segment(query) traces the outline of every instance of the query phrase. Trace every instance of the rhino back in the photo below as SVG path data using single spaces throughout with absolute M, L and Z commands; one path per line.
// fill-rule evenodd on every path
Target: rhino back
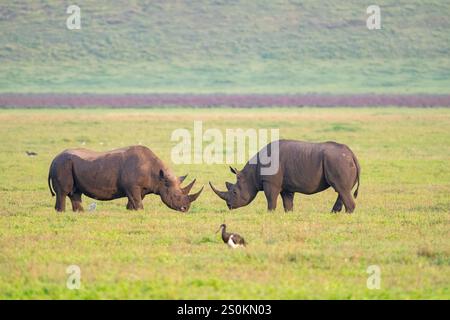
M 157 163 L 159 159 L 146 147 L 138 146 L 133 146 L 105 152 L 97 152 L 85 149 L 72 149 L 65 152 L 70 158 L 73 164 L 73 168 L 74 178 L 77 189 L 89 196 L 96 199 L 103 200 L 109 200 L 125 196 L 124 191 L 124 187 L 140 184 L 149 183 L 149 172 L 153 162 Z
M 324 176 L 323 165 L 323 143 L 314 143 L 292 140 L 280 140 L 278 149 L 279 165 L 279 169 L 276 174 L 272 175 L 260 176 L 261 182 L 266 181 L 281 186 L 282 190 L 287 190 L 293 192 L 299 192 L 307 194 L 315 193 L 326 189 L 328 185 Z M 272 156 L 278 156 L 274 152 Z

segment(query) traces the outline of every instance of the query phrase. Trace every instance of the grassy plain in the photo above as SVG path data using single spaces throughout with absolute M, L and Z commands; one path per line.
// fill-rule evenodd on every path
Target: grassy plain
M 0 299 L 47 298 L 101 298 L 178 299 L 182 298 L 285 299 L 335 299 L 450 298 L 450 130 L 450 111 L 446 109 L 410 109 L 391 108 L 181 109 L 148 109 L 0 110 Z M 362 168 L 361 186 L 355 214 L 329 214 L 336 196 L 332 189 L 312 196 L 296 195 L 294 213 L 285 214 L 280 204 L 275 213 L 267 213 L 264 196 L 260 194 L 251 205 L 231 212 L 208 187 L 186 215 L 173 211 L 164 206 L 157 196 L 146 196 L 143 211 L 131 212 L 125 210 L 126 199 L 98 203 L 95 212 L 56 214 L 53 209 L 54 201 L 47 188 L 48 167 L 53 157 L 65 148 L 80 147 L 103 150 L 141 143 L 149 147 L 170 165 L 171 133 L 176 128 L 192 129 L 194 120 L 202 120 L 205 128 L 279 128 L 281 137 L 313 141 L 335 140 L 349 145 L 359 158 Z M 218 186 L 233 179 L 226 165 L 193 165 L 171 165 L 178 175 L 186 173 L 198 179 L 197 188 L 211 180 Z M 230 229 L 244 235 L 250 245 L 244 250 L 229 250 L 214 232 L 225 219 Z M 81 290 L 66 289 L 66 268 L 73 263 L 81 268 Z M 381 269 L 381 290 L 368 290 L 366 268 L 377 264 Z M 37 151 L 38 157 L 26 157 L 25 150 Z M 94 200 L 84 197 L 85 207 Z
M 139 92 L 213 93 L 217 92 L 238 93 L 305 93 L 309 92 L 354 93 L 412 93 L 447 94 L 450 86 L 450 43 L 448 39 L 450 2 L 443 0 L 377 0 L 381 10 L 381 30 L 370 30 L 366 28 L 367 10 L 372 1 L 351 0 L 343 1 L 336 0 L 224 1 L 157 1 L 119 0 L 103 2 L 86 1 L 79 4 L 81 11 L 81 30 L 66 29 L 67 2 L 50 0 L 18 0 L 0 4 L 0 92 L 112 92 L 116 93 Z

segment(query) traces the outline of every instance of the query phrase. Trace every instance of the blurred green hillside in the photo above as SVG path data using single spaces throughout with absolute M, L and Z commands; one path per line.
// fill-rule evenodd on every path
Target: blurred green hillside
M 317 92 L 344 93 L 450 93 L 450 0 L 420 0 L 326 0 L 289 1 L 285 0 L 250 1 L 244 0 L 177 1 L 75 1 L 21 0 L 17 1 L 2 1 L 0 5 L 0 92 L 184 92 L 203 93 L 218 92 L 241 93 L 294 93 Z M 376 2 L 381 8 L 382 29 L 370 31 L 366 26 L 366 8 Z M 66 9 L 71 3 L 81 7 L 81 30 L 67 30 L 66 25 Z

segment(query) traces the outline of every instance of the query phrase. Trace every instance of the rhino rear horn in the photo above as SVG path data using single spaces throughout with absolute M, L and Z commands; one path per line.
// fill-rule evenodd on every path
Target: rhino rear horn
M 229 191 L 233 186 L 233 184 L 229 182 L 225 182 L 227 190 Z
M 194 185 L 196 181 L 196 179 L 194 179 L 190 184 L 183 188 L 182 189 L 182 193 L 186 195 L 189 194 L 190 191 Z
M 194 194 L 188 195 L 189 201 L 192 202 L 196 200 L 199 196 L 201 193 L 203 189 L 203 185 L 202 187 L 198 192 Z
M 218 190 L 213 186 L 211 182 L 209 182 L 210 187 L 211 187 L 214 192 L 215 193 L 222 199 L 226 201 L 228 200 L 228 192 L 223 192 Z

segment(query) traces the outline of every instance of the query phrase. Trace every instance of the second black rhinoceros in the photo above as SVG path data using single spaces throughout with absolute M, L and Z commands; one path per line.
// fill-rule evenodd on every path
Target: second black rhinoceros
M 332 186 L 338 194 L 336 201 L 331 212 L 340 212 L 344 204 L 347 213 L 354 212 L 355 204 L 351 193 L 354 186 L 358 185 L 353 195 L 356 199 L 358 194 L 360 173 L 360 168 L 357 158 L 348 146 L 334 142 L 313 143 L 291 140 L 280 140 L 270 143 L 260 151 L 247 163 L 242 171 L 230 167 L 232 173 L 236 175 L 238 181 L 234 184 L 226 182 L 227 191 L 219 191 L 210 183 L 211 188 L 221 199 L 225 200 L 230 210 L 250 204 L 256 196 L 259 191 L 264 191 L 268 205 L 268 210 L 275 210 L 278 196 L 281 195 L 285 211 L 293 210 L 294 193 L 311 194 L 320 192 Z M 261 161 L 261 157 L 270 154 L 270 158 L 278 157 L 278 169 L 272 174 L 262 174 L 261 169 L 265 167 L 266 160 Z M 274 142 L 278 144 L 276 149 Z

